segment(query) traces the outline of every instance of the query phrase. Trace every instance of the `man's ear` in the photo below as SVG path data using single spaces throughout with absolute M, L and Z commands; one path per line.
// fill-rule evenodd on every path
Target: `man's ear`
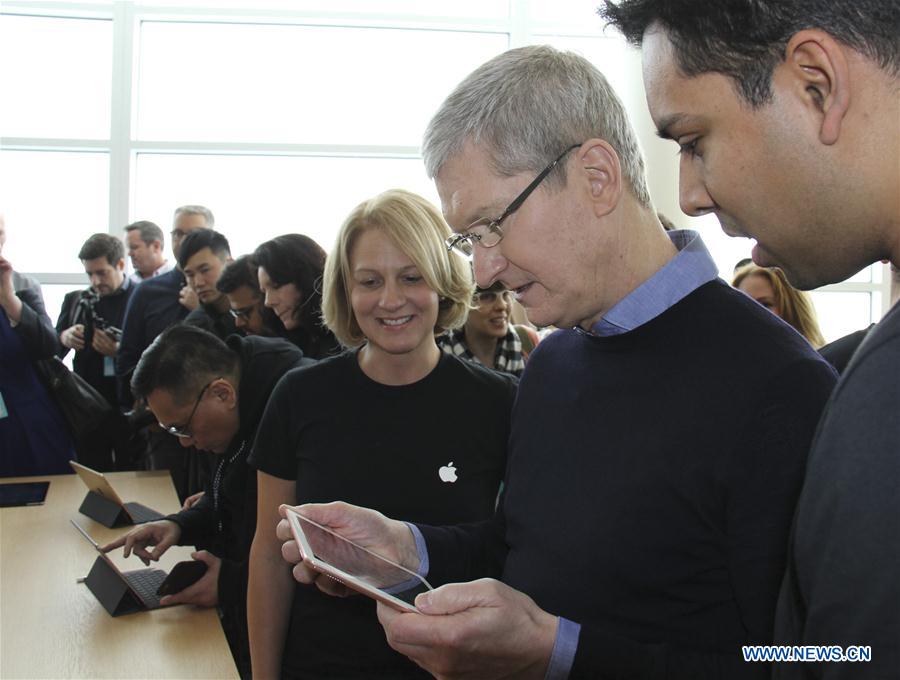
M 849 67 L 846 59 L 845 48 L 826 32 L 815 29 L 806 29 L 795 34 L 786 46 L 784 66 L 795 79 L 798 86 L 802 88 L 811 106 L 815 107 L 820 114 L 819 139 L 824 144 L 833 146 L 838 140 L 845 117 L 850 107 L 851 99 Z
M 125 260 L 124 258 L 120 258 L 120 260 L 116 263 L 115 268 L 119 270 L 120 271 L 124 271 L 125 267 Z
M 578 179 L 586 183 L 595 216 L 602 217 L 612 212 L 619 204 L 623 189 L 621 167 L 618 155 L 611 145 L 604 140 L 595 138 L 587 141 L 576 150 Z
M 227 377 L 215 382 L 211 389 L 215 398 L 220 400 L 228 407 L 233 410 L 237 405 L 237 392 L 235 388 Z

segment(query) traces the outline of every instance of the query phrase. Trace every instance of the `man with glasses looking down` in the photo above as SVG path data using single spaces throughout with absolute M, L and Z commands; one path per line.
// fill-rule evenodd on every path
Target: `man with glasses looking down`
M 275 383 L 290 369 L 311 363 L 297 347 L 283 339 L 230 336 L 226 342 L 195 326 L 180 323 L 161 334 L 143 354 L 132 376 L 132 390 L 137 398 L 145 399 L 161 428 L 175 437 L 185 449 L 192 446 L 213 453 L 218 460 L 205 492 L 197 502 L 166 519 L 144 524 L 102 547 L 106 552 L 123 546 L 126 558 L 132 551 L 146 564 L 155 561 L 173 545 L 196 545 L 198 549 L 191 557 L 207 564 L 207 574 L 194 584 L 161 600 L 162 605 L 189 604 L 220 607 L 227 636 L 243 676 L 249 675 L 249 651 L 246 628 L 247 559 L 256 523 L 256 473 L 246 462 L 264 409 Z
M 216 288 L 227 297 L 231 314 L 237 330 L 247 335 L 276 336 L 277 318 L 272 310 L 264 305 L 264 296 L 258 285 L 257 268 L 248 255 L 242 255 L 226 266 L 216 284 Z
M 301 513 L 424 575 L 438 590 L 417 596 L 418 613 L 401 613 L 379 604 L 378 612 L 390 644 L 438 677 L 728 678 L 765 677 L 768 667 L 743 663 L 740 645 L 769 642 L 790 523 L 813 430 L 835 380 L 833 371 L 795 331 L 717 277 L 716 267 L 696 232 L 664 232 L 649 197 L 640 150 L 622 106 L 601 73 L 582 57 L 541 46 L 512 49 L 478 68 L 445 100 L 426 131 L 423 150 L 427 172 L 435 179 L 445 217 L 454 231 L 447 248 L 472 257 L 477 284 L 484 289 L 499 281 L 514 292 L 535 324 L 560 327 L 534 350 L 522 378 L 513 414 L 505 489 L 493 521 L 450 527 L 411 526 L 344 503 L 301 506 Z M 294 577 L 333 593 L 340 588 L 299 563 Z M 300 559 L 285 521 L 277 527 L 288 558 Z

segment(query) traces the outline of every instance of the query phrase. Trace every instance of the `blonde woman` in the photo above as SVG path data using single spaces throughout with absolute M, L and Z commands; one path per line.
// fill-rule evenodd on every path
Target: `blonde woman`
M 261 678 L 396 678 L 429 677 L 419 667 L 389 648 L 376 618 L 374 602 L 365 597 L 333 598 L 311 586 L 295 585 L 275 533 L 279 505 L 340 500 L 377 509 L 393 517 L 430 524 L 469 522 L 491 517 L 505 465 L 505 453 L 515 380 L 439 351 L 434 335 L 463 324 L 474 289 L 468 262 L 447 250 L 443 242 L 451 232 L 436 209 L 421 197 L 395 189 L 360 204 L 345 221 L 324 269 L 323 312 L 325 323 L 348 350 L 308 368 L 288 373 L 272 394 L 250 461 L 258 468 L 258 524 L 251 552 L 248 606 L 253 677 Z
M 781 269 L 775 268 L 763 268 L 751 263 L 738 269 L 735 274 L 732 286 L 744 292 L 789 324 L 808 340 L 816 350 L 826 343 L 819 328 L 814 305 L 808 293 L 795 289 L 790 285 Z

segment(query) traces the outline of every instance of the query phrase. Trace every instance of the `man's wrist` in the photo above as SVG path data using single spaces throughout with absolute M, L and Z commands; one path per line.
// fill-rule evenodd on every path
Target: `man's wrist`
M 567 678 L 571 670 L 577 649 L 581 625 L 562 617 L 556 617 L 557 623 L 552 649 L 545 675 L 545 680 L 563 680 Z
M 397 544 L 398 548 L 398 564 L 416 573 L 423 578 L 428 574 L 428 555 L 423 536 L 416 525 L 406 522 L 399 522 Z

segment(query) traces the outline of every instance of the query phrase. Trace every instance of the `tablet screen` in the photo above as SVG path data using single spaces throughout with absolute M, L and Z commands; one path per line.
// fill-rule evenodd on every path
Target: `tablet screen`
M 292 511 L 288 516 L 300 544 L 301 555 L 312 558 L 311 562 L 314 567 L 319 568 L 347 585 L 379 599 L 409 605 L 403 609 L 411 609 L 417 594 L 431 589 L 430 585 L 418 574 L 392 562 L 371 551 Z
M 0 507 L 12 507 L 19 506 L 40 505 L 44 503 L 50 482 L 46 481 L 43 482 L 11 483 L 0 484 Z

